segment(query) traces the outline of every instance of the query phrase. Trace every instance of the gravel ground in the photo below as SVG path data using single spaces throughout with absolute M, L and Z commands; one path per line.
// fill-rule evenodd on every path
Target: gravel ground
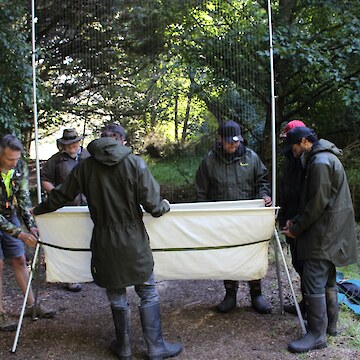
M 263 291 L 274 307 L 271 315 L 258 315 L 250 306 L 249 293 L 247 283 L 241 283 L 238 295 L 238 307 L 230 314 L 218 314 L 213 307 L 222 299 L 224 292 L 221 281 L 159 281 L 158 286 L 161 297 L 161 306 L 164 337 L 169 341 L 180 341 L 183 345 L 183 351 L 177 359 L 205 360 L 250 359 L 339 359 L 343 360 L 360 358 L 360 349 L 354 347 L 347 330 L 351 323 L 340 320 L 340 335 L 328 339 L 328 348 L 301 355 L 290 354 L 286 349 L 288 343 L 302 335 L 297 317 L 288 314 L 280 315 L 280 310 L 275 265 L 270 263 L 268 273 L 263 282 Z M 0 359 L 64 359 L 68 360 L 117 359 L 109 350 L 109 345 L 114 336 L 114 332 L 111 311 L 104 290 L 91 283 L 84 284 L 83 290 L 78 293 L 72 293 L 65 290 L 61 284 L 49 284 L 44 281 L 44 269 L 41 268 L 39 296 L 47 306 L 55 308 L 58 312 L 54 319 L 24 320 L 15 355 L 9 352 L 13 345 L 15 333 L 0 333 Z M 132 343 L 134 359 L 146 359 L 145 353 L 146 347 L 142 336 L 137 308 L 138 300 L 133 288 L 129 288 L 128 294 L 132 312 Z M 22 302 L 22 297 L 17 287 L 9 265 L 4 270 L 4 305 L 10 315 L 15 318 L 19 314 Z M 289 290 L 285 276 L 282 274 L 285 303 L 289 297 Z M 352 314 L 350 322 L 358 322 L 359 318 Z M 298 289 L 296 275 L 293 271 L 295 289 Z

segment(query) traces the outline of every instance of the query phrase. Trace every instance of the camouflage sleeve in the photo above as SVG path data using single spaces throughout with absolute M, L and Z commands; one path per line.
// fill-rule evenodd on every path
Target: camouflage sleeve
M 27 166 L 25 162 L 23 162 L 21 172 L 22 172 L 22 176 L 19 188 L 16 194 L 15 194 L 18 206 L 18 208 L 26 226 L 29 228 L 36 226 L 34 219 L 30 212 L 32 205 L 30 196 L 28 174 L 28 170 Z
M 22 229 L 13 224 L 9 221 L 2 215 L 0 215 L 0 230 L 6 232 L 15 237 L 17 237 L 22 230 Z

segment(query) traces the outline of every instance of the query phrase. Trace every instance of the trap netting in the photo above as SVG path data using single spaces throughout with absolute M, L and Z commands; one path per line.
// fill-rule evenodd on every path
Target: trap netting
M 162 195 L 173 203 L 185 203 L 192 207 L 197 199 L 194 184 L 195 174 L 203 156 L 216 145 L 217 124 L 227 120 L 233 120 L 241 125 L 245 144 L 255 150 L 264 161 L 269 159 L 270 146 L 263 146 L 265 130 L 270 127 L 270 72 L 268 50 L 268 15 L 265 7 L 254 1 L 194 1 L 156 0 L 145 1 L 85 0 L 43 1 L 36 1 L 36 15 L 37 73 L 41 105 L 39 123 L 43 135 L 60 128 L 75 126 L 85 134 L 85 145 L 98 135 L 98 131 L 104 124 L 114 121 L 126 126 L 128 143 L 135 152 L 146 157 L 155 177 L 161 185 Z M 217 227 L 212 235 L 203 235 L 202 240 L 209 239 L 207 244 L 198 245 L 213 247 L 213 236 L 226 246 L 230 227 L 224 224 L 223 230 Z M 255 234 L 261 228 L 258 224 L 264 213 L 263 209 L 254 216 L 252 212 L 250 223 L 239 218 L 239 227 L 244 226 Z M 249 200 L 260 198 L 260 182 L 254 177 L 252 188 L 243 197 L 229 200 Z M 43 243 L 51 243 L 49 239 L 39 223 Z M 224 176 L 224 186 L 233 187 L 233 180 Z M 271 230 L 266 237 L 260 236 L 256 241 L 270 240 Z M 220 278 L 227 278 L 226 273 L 216 267 Z M 271 208 L 271 225 L 273 230 L 275 209 Z M 235 237 L 236 244 L 244 240 L 241 236 Z M 160 256 L 155 253 L 155 263 L 160 263 Z M 226 211 L 221 208 L 217 208 L 220 217 Z M 242 179 L 238 178 L 236 186 L 243 186 Z M 267 265 L 267 258 L 263 258 L 263 270 Z M 78 230 L 76 226 L 65 226 L 69 229 Z M 59 232 L 53 232 L 51 236 L 61 236 Z M 88 233 L 92 224 L 85 225 Z M 62 281 L 81 281 L 68 278 Z M 183 252 L 184 256 L 190 256 L 190 252 Z M 78 236 L 69 234 L 72 240 Z M 165 166 L 171 164 L 171 171 Z M 251 267 L 248 262 L 244 269 Z

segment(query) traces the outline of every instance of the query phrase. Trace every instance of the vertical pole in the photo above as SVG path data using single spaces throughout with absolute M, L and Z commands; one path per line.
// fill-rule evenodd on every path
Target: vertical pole
M 37 19 L 35 16 L 35 0 L 31 0 L 32 15 L 31 19 L 32 27 L 32 70 L 33 92 L 33 112 L 34 120 L 35 142 L 36 161 L 37 193 L 38 202 L 41 203 L 41 194 L 40 173 L 40 169 L 38 151 L 38 122 L 37 99 L 36 72 L 36 58 L 35 35 L 35 26 Z M 29 278 L 25 294 L 22 308 L 11 352 L 15 353 L 19 337 L 26 306 L 27 301 L 29 294 L 34 271 L 39 254 L 41 249 L 39 243 L 38 243 L 35 250 L 34 255 L 32 266 L 30 271 Z M 34 307 L 34 312 L 36 311 L 37 293 L 36 295 Z
M 268 16 L 269 38 L 270 69 L 271 98 L 271 108 L 272 148 L 272 202 L 274 207 L 276 204 L 276 163 L 277 165 L 276 156 L 276 127 L 275 104 L 275 88 L 274 71 L 273 48 L 272 26 L 271 5 L 271 0 L 268 0 Z M 274 247 L 278 285 L 280 304 L 280 309 L 282 314 L 284 310 L 283 291 L 281 281 L 281 277 L 279 261 L 278 252 L 280 250 L 282 250 L 277 247 L 281 246 L 280 242 L 275 242 Z
M 33 270 L 36 265 L 36 261 L 38 256 L 38 253 L 40 249 L 40 245 L 37 245 L 36 247 L 34 256 L 30 273 L 25 295 L 23 304 L 19 319 L 17 328 L 12 348 L 10 352 L 15 354 L 16 350 L 18 341 L 22 324 L 23 319 L 25 311 L 27 300 L 30 290 L 31 283 L 33 274 Z
M 271 95 L 271 117 L 272 139 L 272 198 L 273 206 L 277 205 L 276 204 L 276 127 L 275 104 L 275 88 L 274 71 L 273 48 L 272 26 L 271 5 L 271 0 L 268 0 L 268 18 L 269 34 L 270 68 L 270 73 Z
M 37 23 L 37 19 L 35 16 L 35 0 L 32 0 L 32 69 L 33 91 L 33 111 L 34 121 L 35 143 L 36 165 L 37 191 L 37 197 L 39 204 L 41 201 L 41 192 L 40 171 L 40 167 L 38 149 L 38 120 L 37 97 L 36 73 L 36 56 L 35 33 L 35 24 Z
M 280 240 L 277 231 L 275 227 L 274 233 L 277 244 L 282 258 L 286 273 L 289 284 L 294 301 L 295 306 L 300 324 L 302 331 L 303 335 L 307 334 L 306 333 L 306 329 L 304 321 L 298 302 L 296 301 L 296 297 L 294 289 L 292 283 L 289 271 L 287 266 L 285 257 L 281 247 Z
M 37 56 L 36 47 L 36 25 L 37 21 L 35 4 L 35 0 L 32 0 L 32 69 L 33 91 L 33 108 L 35 140 L 36 167 L 37 189 L 37 195 L 38 203 L 42 202 L 41 201 L 41 189 L 40 168 L 39 155 L 38 150 L 39 146 L 38 129 L 38 119 L 37 96 L 37 90 L 36 67 Z M 35 253 L 38 257 L 38 262 L 36 262 L 36 257 L 33 266 L 31 269 L 31 276 L 35 272 L 36 283 L 35 294 L 33 312 L 32 319 L 35 320 L 36 318 L 36 313 L 38 298 L 39 280 L 39 276 L 41 256 L 41 250 L 40 245 L 36 245 L 40 249 Z

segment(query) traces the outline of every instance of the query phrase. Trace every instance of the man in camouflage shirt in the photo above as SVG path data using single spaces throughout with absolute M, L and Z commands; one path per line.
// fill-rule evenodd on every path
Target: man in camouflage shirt
M 35 248 L 37 242 L 38 232 L 33 218 L 30 212 L 31 204 L 28 182 L 28 171 L 26 163 L 20 158 L 23 148 L 21 143 L 14 135 L 5 135 L 0 141 L 0 174 L 1 172 L 0 187 L 0 330 L 5 331 L 14 331 L 17 324 L 10 319 L 5 312 L 2 306 L 2 290 L 3 258 L 9 259 L 14 271 L 16 280 L 23 294 L 25 294 L 29 276 L 25 255 L 25 250 L 24 243 Z M 41 304 L 37 309 L 36 315 L 39 317 L 49 318 L 55 316 L 55 311 L 46 308 Z M 30 288 L 25 315 L 31 316 L 33 312 L 34 300 L 34 296 Z M 18 217 L 17 212 L 19 212 L 28 231 L 24 231 Z

